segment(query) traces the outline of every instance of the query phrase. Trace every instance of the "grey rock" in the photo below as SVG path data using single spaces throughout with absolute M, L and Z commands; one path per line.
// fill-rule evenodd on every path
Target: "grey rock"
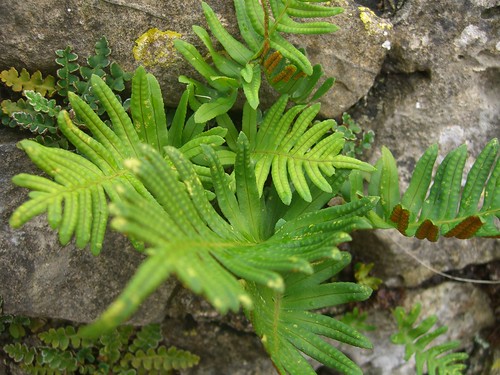
M 370 157 L 371 161 L 377 160 L 381 145 L 387 146 L 395 155 L 402 180 L 402 191 L 405 191 L 417 160 L 431 143 L 438 143 L 440 148 L 439 163 L 449 151 L 466 142 L 471 156 L 475 157 L 491 138 L 500 136 L 500 43 L 500 24 L 494 1 L 457 2 L 453 1 L 412 0 L 405 3 L 392 20 L 394 24 L 394 37 L 382 72 L 368 96 L 357 104 L 354 116 L 363 127 L 374 130 L 376 135 L 375 151 Z M 395 231 L 391 233 L 385 231 L 360 236 L 363 240 L 355 245 L 360 254 L 378 262 L 377 268 L 384 277 L 402 277 L 404 285 L 416 285 L 432 274 L 401 251 L 403 247 L 438 270 L 461 268 L 468 264 L 481 264 L 500 257 L 498 241 L 489 239 L 466 241 L 442 240 L 436 245 L 404 238 Z M 466 163 L 466 171 L 472 166 L 473 158 Z
M 499 258 L 500 254 L 499 241 L 492 239 L 483 239 L 479 238 L 467 240 L 444 238 L 439 239 L 437 243 L 433 243 L 403 236 L 395 230 L 379 230 L 367 232 L 355 233 L 352 245 L 353 252 L 365 263 L 374 263 L 373 274 L 383 280 L 385 284 L 391 287 L 416 287 L 437 273 L 436 271 L 443 272 L 462 269 L 471 264 L 484 264 Z
M 126 69 L 133 70 L 138 64 L 131 55 L 135 40 L 149 29 L 171 30 L 182 34 L 182 38 L 198 46 L 202 45 L 191 29 L 192 24 L 205 25 L 199 0 L 165 1 L 150 0 L 144 1 L 105 0 L 71 0 L 63 2 L 55 0 L 16 0 L 0 3 L 0 70 L 13 66 L 19 69 L 24 67 L 31 71 L 39 69 L 43 72 L 54 74 L 56 68 L 54 51 L 71 45 L 81 58 L 93 54 L 94 44 L 103 34 L 107 37 L 113 50 L 112 57 Z M 298 44 L 306 48 L 313 62 L 322 64 L 327 75 L 339 78 L 335 89 L 323 99 L 323 116 L 337 116 L 349 108 L 367 93 L 380 69 L 386 53 L 383 43 L 389 39 L 389 31 L 383 21 L 365 11 L 360 11 L 352 0 L 340 0 L 336 2 L 347 9 L 345 13 L 331 19 L 342 28 L 334 35 L 300 37 L 292 39 Z M 194 75 L 193 71 L 175 50 L 160 43 L 151 45 L 154 53 L 163 55 L 157 65 L 149 68 L 159 79 L 167 104 L 176 105 L 184 87 L 177 81 L 179 74 Z M 222 23 L 234 34 L 238 33 L 232 1 L 208 0 L 209 4 L 219 16 Z
M 44 217 L 39 217 L 24 225 L 21 229 L 15 230 L 9 227 L 8 220 L 13 211 L 27 199 L 27 190 L 13 186 L 10 179 L 17 173 L 39 173 L 26 155 L 15 147 L 15 142 L 21 139 L 22 135 L 9 129 L 0 128 L 0 185 L 2 189 L 0 197 L 0 294 L 4 300 L 4 313 L 34 317 L 46 317 L 69 320 L 76 322 L 88 322 L 96 318 L 115 299 L 131 277 L 143 258 L 122 235 L 110 232 L 106 238 L 101 255 L 97 257 L 93 256 L 88 249 L 82 250 L 76 249 L 73 243 L 63 248 L 58 244 L 57 235 L 48 225 Z M 170 281 L 153 294 L 130 322 L 137 324 L 159 321 L 164 317 L 168 299 L 175 284 L 174 280 Z
M 408 292 L 401 304 L 407 311 L 418 302 L 422 305 L 419 321 L 432 315 L 436 315 L 438 319 L 432 331 L 441 326 L 447 325 L 449 330 L 429 345 L 433 346 L 444 341 L 459 340 L 461 344 L 460 350 L 469 352 L 474 345 L 475 335 L 480 331 L 495 324 L 495 320 L 488 295 L 474 285 L 452 282 L 446 282 L 427 289 L 418 289 Z M 394 345 L 390 342 L 390 336 L 397 331 L 397 324 L 389 311 L 385 310 L 369 309 L 366 323 L 377 326 L 377 330 L 363 333 L 370 339 L 374 346 L 374 350 L 363 350 L 342 345 L 342 350 L 348 354 L 362 369 L 364 374 L 371 375 L 393 374 L 398 375 L 410 375 L 415 374 L 414 359 L 408 362 L 404 361 L 404 346 Z

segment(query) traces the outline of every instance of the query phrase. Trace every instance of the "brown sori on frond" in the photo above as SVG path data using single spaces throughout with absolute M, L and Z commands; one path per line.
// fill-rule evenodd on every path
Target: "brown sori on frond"
M 461 222 L 451 230 L 444 235 L 446 237 L 455 237 L 459 239 L 467 239 L 472 237 L 483 225 L 481 219 L 477 216 L 470 216 Z
M 270 74 L 272 73 L 282 59 L 282 55 L 279 51 L 275 51 L 264 61 L 263 65 L 265 68 L 267 73 Z
M 297 70 L 297 67 L 293 65 L 287 65 L 284 69 L 277 74 L 272 80 L 273 83 L 284 82 L 288 82 Z
M 427 219 L 419 226 L 415 234 L 415 237 L 421 240 L 423 239 L 427 239 L 432 242 L 436 242 L 438 238 L 439 229 L 431 220 Z
M 405 234 L 406 230 L 408 227 L 410 214 L 408 210 L 403 208 L 400 203 L 394 207 L 394 208 L 390 217 L 390 220 L 397 224 L 397 230 L 403 234 Z

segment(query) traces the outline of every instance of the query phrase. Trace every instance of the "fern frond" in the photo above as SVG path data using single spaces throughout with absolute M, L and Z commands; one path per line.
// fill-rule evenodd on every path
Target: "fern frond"
M 175 40 L 174 44 L 177 49 L 217 93 L 206 95 L 211 89 L 198 82 L 194 87 L 197 98 L 209 98 L 208 103 L 203 104 L 201 109 L 193 108 L 201 113 L 196 116 L 196 121 L 207 121 L 228 111 L 234 103 L 237 89 L 242 88 L 251 107 L 255 110 L 259 104 L 259 91 L 261 83 L 261 72 L 263 67 L 270 83 L 278 92 L 290 95 L 295 102 L 306 102 L 323 74 L 320 64 L 313 67 L 303 51 L 296 48 L 282 37 L 278 32 L 283 31 L 298 33 L 325 33 L 337 30 L 336 26 L 326 22 L 312 23 L 299 23 L 293 20 L 289 14 L 307 18 L 328 16 L 338 14 L 340 8 L 324 7 L 314 5 L 273 0 L 270 4 L 266 1 L 261 5 L 258 0 L 235 0 L 236 14 L 241 34 L 248 46 L 242 43 L 229 34 L 208 4 L 201 2 L 210 31 L 223 47 L 227 54 L 222 54 L 216 51 L 206 30 L 198 26 L 192 28 L 209 50 L 213 65 L 206 61 L 196 47 L 189 43 L 179 39 Z M 320 85 L 309 100 L 316 101 L 332 87 L 334 80 L 330 77 Z M 269 13 L 274 14 L 274 23 L 269 23 Z M 274 64 L 269 61 L 274 60 Z
M 381 159 L 376 163 L 377 171 L 371 177 L 368 189 L 369 195 L 380 195 L 381 199 L 377 208 L 370 216 L 373 223 L 379 227 L 385 225 L 397 228 L 403 235 L 436 241 L 441 236 L 465 239 L 476 236 L 499 237 L 498 218 L 500 217 L 499 180 L 500 168 L 498 139 L 493 139 L 481 151 L 468 174 L 464 176 L 463 172 L 467 156 L 467 151 L 464 145 L 450 152 L 438 166 L 436 174 L 432 177 L 433 168 L 438 154 L 437 145 L 429 147 L 417 163 L 407 190 L 400 198 L 397 166 L 392 155 L 387 149 L 383 149 Z M 466 176 L 466 182 L 462 189 L 462 180 Z
M 115 229 L 149 244 L 148 257 L 123 292 L 98 321 L 83 330 L 82 334 L 94 335 L 125 320 L 136 310 L 139 304 L 171 274 L 175 274 L 190 289 L 205 296 L 219 311 L 237 310 L 241 304 L 251 309 L 252 301 L 235 276 L 260 284 L 283 293 L 284 284 L 279 272 L 300 271 L 310 273 L 312 269 L 310 263 L 318 259 L 338 257 L 339 251 L 333 246 L 351 239 L 346 233 L 352 229 L 366 227 L 366 222 L 359 218 L 373 207 L 374 201 L 366 198 L 350 205 L 324 210 L 288 221 L 268 239 L 263 237 L 264 230 L 265 204 L 258 194 L 246 138 L 243 134 L 239 140 L 239 147 L 235 162 L 236 194 L 229 188 L 224 170 L 214 150 L 207 146 L 202 147 L 209 161 L 212 181 L 222 215 L 218 213 L 210 203 L 193 166 L 182 153 L 171 147 L 166 147 L 167 161 L 149 147 L 142 146 L 142 158 L 130 159 L 126 164 L 137 176 L 156 200 L 146 199 L 129 187 L 124 188 L 123 201 L 115 203 L 113 210 L 116 216 L 112 223 Z M 146 216 L 140 212 L 149 212 Z
M 282 96 L 269 110 L 257 132 L 253 153 L 256 163 L 256 174 L 259 191 L 262 195 L 264 184 L 271 170 L 274 184 L 281 199 L 285 204 L 290 204 L 292 196 L 291 182 L 300 196 L 309 203 L 312 199 L 307 177 L 312 183 L 325 192 L 331 192 L 331 187 L 325 177 L 333 175 L 336 169 L 358 169 L 366 171 L 373 171 L 373 167 L 356 159 L 339 155 L 345 143 L 342 133 L 332 133 L 335 123 L 332 119 L 312 124 L 313 120 L 319 112 L 321 106 L 317 104 L 308 107 L 300 106 L 295 106 L 283 113 L 288 100 L 288 96 Z
M 416 304 L 408 314 L 402 307 L 398 307 L 394 310 L 393 314 L 398 324 L 398 332 L 391 336 L 392 344 L 405 345 L 405 360 L 409 360 L 415 353 L 417 375 L 421 375 L 425 373 L 426 368 L 429 375 L 442 374 L 462 374 L 466 367 L 463 363 L 469 356 L 463 352 L 449 352 L 456 350 L 460 345 L 459 341 L 451 341 L 438 345 L 432 346 L 432 342 L 447 331 L 447 326 L 440 327 L 433 331 L 430 331 L 437 321 L 436 315 L 427 318 L 417 325 L 416 322 L 420 314 L 421 308 L 420 304 Z
M 50 178 L 21 174 L 13 178 L 13 182 L 20 186 L 33 190 L 30 200 L 21 205 L 12 215 L 9 223 L 14 227 L 19 227 L 37 215 L 47 212 L 48 221 L 52 228 L 58 229 L 60 242 L 65 245 L 75 236 L 77 246 L 84 248 L 89 242 L 92 253 L 97 254 L 101 251 L 108 216 L 107 197 L 115 202 L 120 200 L 119 193 L 120 187 L 129 186 L 144 197 L 151 197 L 143 186 L 124 166 L 124 159 L 139 155 L 140 134 L 150 134 L 157 147 L 161 148 L 168 142 L 166 129 L 155 128 L 165 126 L 163 108 L 150 87 L 157 88 L 153 78 L 144 74 L 144 70 L 138 69 L 136 81 L 146 80 L 151 93 L 141 100 L 133 100 L 132 111 L 137 122 L 133 123 L 109 87 L 97 76 L 92 77 L 92 90 L 106 110 L 113 125 L 113 129 L 109 128 L 83 100 L 70 92 L 68 96 L 72 106 L 79 119 L 84 122 L 94 138 L 83 132 L 74 125 L 66 111 L 61 111 L 58 118 L 59 128 L 69 141 L 80 151 L 81 155 L 58 149 L 48 148 L 28 140 L 21 141 L 20 145 L 37 166 L 47 173 Z M 177 116 L 177 127 L 184 120 L 184 116 Z M 143 90 L 139 84 L 134 90 Z M 220 144 L 216 142 L 210 137 L 211 143 Z M 207 138 L 200 138 L 202 143 Z M 193 156 L 201 153 L 200 149 Z M 146 118 L 148 122 L 140 122 Z
M 366 300 L 372 291 L 367 287 L 352 283 L 322 283 L 341 271 L 350 261 L 350 254 L 342 252 L 339 259 L 322 261 L 316 264 L 311 275 L 293 273 L 285 276 L 286 290 L 283 294 L 253 283 L 247 283 L 246 286 L 254 301 L 254 309 L 246 312 L 275 366 L 281 374 L 316 374 L 301 353 L 305 354 L 328 366 L 347 374 L 361 374 L 359 367 L 340 351 L 323 340 L 321 336 L 331 338 L 340 342 L 364 348 L 372 348 L 371 343 L 355 329 L 333 318 L 308 311 L 329 306 L 355 301 Z
M 172 370 L 180 370 L 188 368 L 198 364 L 200 358 L 197 356 L 187 351 L 180 350 L 173 346 L 167 349 L 165 346 L 161 346 L 155 350 L 151 348 L 145 351 L 140 350 L 133 354 L 132 353 L 128 353 L 121 359 L 120 364 L 122 368 L 132 368 L 141 373 L 170 374 Z
M 57 91 L 62 97 L 67 97 L 69 91 L 74 92 L 76 89 L 75 84 L 80 80 L 78 76 L 74 73 L 79 70 L 80 66 L 78 63 L 78 55 L 73 52 L 71 47 L 69 46 L 62 50 L 56 50 L 57 57 L 55 60 L 57 64 L 61 66 L 57 71 L 57 75 L 58 79 L 56 85 Z

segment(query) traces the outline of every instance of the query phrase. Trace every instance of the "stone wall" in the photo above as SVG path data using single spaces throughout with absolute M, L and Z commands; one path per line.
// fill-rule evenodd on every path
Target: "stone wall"
M 350 0 L 336 0 L 347 11 L 333 20 L 342 28 L 335 35 L 295 38 L 294 42 L 305 46 L 312 60 L 323 64 L 327 74 L 338 78 L 333 92 L 323 99 L 323 116 L 338 116 L 347 109 L 363 127 L 375 130 L 376 140 L 370 160 L 377 160 L 381 144 L 388 146 L 394 154 L 406 180 L 420 155 L 431 143 L 438 142 L 442 156 L 461 143 L 466 143 L 474 157 L 489 139 L 500 136 L 500 11 L 496 0 L 421 0 L 387 1 L 385 18 L 379 18 Z M 141 259 L 120 235 L 109 233 L 101 256 L 95 257 L 70 245 L 62 249 L 42 216 L 14 232 L 6 222 L 14 209 L 27 198 L 27 192 L 11 185 L 10 180 L 15 173 L 36 171 L 31 163 L 14 144 L 25 135 L 7 129 L 0 129 L 0 291 L 5 301 L 4 312 L 86 322 L 96 317 L 121 290 Z M 136 38 L 152 27 L 180 32 L 187 41 L 200 45 L 190 28 L 194 24 L 205 24 L 198 0 L 161 1 L 83 0 L 15 0 L 0 2 L 0 71 L 11 66 L 55 74 L 54 51 L 71 44 L 81 57 L 89 55 L 100 36 L 106 35 L 113 50 L 112 57 L 129 70 L 138 65 L 131 53 Z M 420 298 L 425 304 L 424 311 L 437 313 L 441 324 L 450 324 L 450 334 L 459 336 L 469 351 L 474 347 L 474 335 L 494 324 L 494 304 L 483 287 L 435 279 L 433 271 L 417 262 L 416 258 L 440 271 L 453 272 L 473 265 L 498 264 L 500 257 L 498 240 L 444 241 L 435 244 L 402 238 L 397 232 L 357 233 L 352 249 L 356 259 L 375 263 L 375 275 L 385 280 L 384 294 L 409 289 L 396 302 L 407 306 Z M 220 317 L 203 301 L 176 287 L 173 279 L 152 296 L 134 319 L 135 324 L 164 320 L 166 334 L 174 344 L 193 351 L 203 357 L 200 366 L 189 372 L 195 374 L 272 374 L 274 370 L 255 336 L 250 333 L 246 322 L 235 316 Z M 381 327 L 372 337 L 377 348 L 374 352 L 349 351 L 368 374 L 383 373 L 400 374 L 413 372 L 402 361 L 402 353 L 388 345 L 388 338 L 395 328 L 388 311 L 381 303 L 371 306 L 370 321 Z M 175 106 L 181 88 L 177 81 L 178 74 L 194 74 L 182 60 L 176 57 L 174 65 L 149 67 L 160 81 L 168 103 Z M 210 0 L 210 4 L 229 28 L 235 32 L 232 1 Z M 495 273 L 495 267 L 486 265 L 487 272 L 469 277 L 485 277 Z

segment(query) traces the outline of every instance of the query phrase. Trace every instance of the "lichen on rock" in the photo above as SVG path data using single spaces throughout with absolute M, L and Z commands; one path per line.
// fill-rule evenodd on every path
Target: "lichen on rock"
M 384 36 L 390 30 L 392 30 L 392 25 L 390 22 L 379 17 L 370 9 L 366 7 L 361 6 L 357 8 L 360 11 L 359 16 L 365 27 L 365 30 L 371 35 L 383 34 Z
M 170 30 L 162 31 L 156 28 L 151 28 L 139 37 L 135 42 L 136 44 L 133 49 L 133 55 L 136 60 L 145 66 L 156 66 L 167 67 L 173 64 L 177 60 L 181 58 L 175 49 L 174 44 L 174 40 L 182 37 L 182 34 Z

